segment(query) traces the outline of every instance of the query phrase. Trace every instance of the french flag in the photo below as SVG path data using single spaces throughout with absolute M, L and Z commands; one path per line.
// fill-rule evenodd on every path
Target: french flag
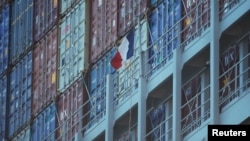
M 133 57 L 134 43 L 134 30 L 135 29 L 131 30 L 127 36 L 123 38 L 121 43 L 118 48 L 118 50 L 114 57 L 111 60 L 111 64 L 113 68 L 117 70 L 121 67 L 123 66 L 121 65 L 125 64 L 125 61 L 129 59 L 132 55 Z

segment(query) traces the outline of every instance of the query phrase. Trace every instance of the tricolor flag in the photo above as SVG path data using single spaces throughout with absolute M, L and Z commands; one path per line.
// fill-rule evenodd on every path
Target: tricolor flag
M 125 64 L 126 60 L 128 60 L 132 55 L 133 57 L 134 43 L 134 29 L 131 31 L 130 31 L 128 35 L 122 39 L 122 41 L 118 48 L 118 50 L 114 57 L 111 60 L 111 64 L 113 68 L 117 70 L 124 64 Z

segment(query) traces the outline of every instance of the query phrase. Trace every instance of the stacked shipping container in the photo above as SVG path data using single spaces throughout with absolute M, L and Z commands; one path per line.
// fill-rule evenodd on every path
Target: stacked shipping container
M 4 71 L 8 68 L 8 64 L 9 58 L 8 60 L 9 52 L 8 48 L 9 46 L 9 31 L 10 15 L 10 7 L 11 6 L 7 5 L 3 7 L 4 8 L 0 10 L 0 74 L 4 73 Z
M 7 77 L 5 76 L 3 76 L 0 81 L 0 140 L 4 140 L 6 131 L 5 126 L 6 128 L 6 108 L 7 104 L 6 106 L 7 88 Z
M 43 110 L 32 122 L 31 129 L 32 134 L 31 135 L 31 139 L 35 141 L 42 141 L 46 140 L 51 141 L 55 141 L 56 137 L 55 136 L 56 123 L 57 117 L 56 111 L 57 112 L 55 103 L 52 103 L 45 108 Z
M 183 1 L 183 9 L 182 32 L 182 39 L 181 39 L 185 46 L 187 44 L 196 38 L 200 36 L 203 31 L 210 25 L 210 4 L 210 0 L 202 0 L 198 1 L 188 0 L 187 1 Z
M 97 123 L 106 113 L 106 78 L 107 74 L 114 74 L 114 95 L 118 104 L 122 101 L 138 88 L 139 66 L 139 59 L 141 50 L 149 52 L 147 60 L 151 68 L 151 72 L 159 68 L 161 63 L 166 62 L 172 58 L 173 49 L 180 46 L 180 42 L 185 42 L 194 36 L 193 33 L 197 33 L 203 28 L 209 25 L 209 0 L 196 1 L 166 0 L 150 0 L 150 6 L 153 10 L 146 14 L 148 7 L 148 0 L 121 0 L 115 1 L 94 0 L 89 3 L 83 0 L 36 0 L 33 5 L 33 0 L 12 0 L 10 9 L 9 5 L 3 6 L 6 1 L 0 3 L 0 73 L 2 74 L 8 67 L 9 57 L 11 65 L 10 72 L 5 76 L 1 75 L 0 92 L 1 119 L 0 136 L 1 141 L 7 132 L 7 138 L 12 139 L 16 141 L 31 138 L 38 141 L 43 139 L 52 140 L 56 138 L 60 140 L 71 140 L 87 123 L 90 126 Z M 133 40 L 134 56 L 120 70 L 114 70 L 110 64 L 110 61 L 114 56 L 117 51 L 117 43 L 135 28 Z M 182 116 L 187 118 L 183 126 L 189 125 L 189 117 L 190 110 L 196 115 L 200 110 L 194 109 L 185 103 L 192 102 L 193 95 L 189 95 L 188 91 L 194 87 L 188 85 L 182 87 L 187 92 L 183 92 L 183 103 Z M 156 127 L 161 123 L 164 118 L 164 108 L 160 107 L 157 112 L 151 114 L 152 127 Z M 83 72 L 88 71 L 90 96 L 84 89 Z M 164 132 L 164 127 L 161 127 L 153 133 L 152 138 L 159 138 L 158 131 Z M 148 21 L 144 20 L 144 16 L 149 16 Z M 85 106 L 89 99 L 89 107 Z M 9 16 L 11 8 L 11 23 Z M 186 17 L 181 22 L 181 16 Z M 8 112 L 3 107 L 9 107 Z M 60 10 L 60 20 L 58 14 L 59 8 Z M 12 33 L 9 37 L 9 29 Z M 89 112 L 88 117 L 84 114 Z M 182 33 L 180 38 L 178 33 Z M 9 50 L 9 40 L 11 41 Z M 88 25 L 89 20 L 91 28 Z M 85 108 L 89 108 L 87 112 Z M 91 68 L 88 68 L 90 63 Z M 9 87 L 7 85 L 9 81 Z
M 91 125 L 98 122 L 97 121 L 104 116 L 106 112 L 105 107 L 106 109 L 106 78 L 107 74 L 114 73 L 115 73 L 115 71 L 110 64 L 110 61 L 114 55 L 116 51 L 117 50 L 113 49 L 112 50 L 108 52 L 94 64 L 91 68 L 89 77 L 90 83 L 89 87 L 90 93 L 90 98 L 89 96 L 90 104 L 90 118 L 90 122 L 91 122 L 89 126 L 93 126 Z
M 85 90 L 83 83 L 83 79 L 82 77 L 77 80 L 69 87 L 65 90 L 61 96 L 57 99 L 57 107 L 58 121 L 57 138 L 59 141 L 72 140 L 77 133 L 80 132 L 83 127 L 86 126 L 87 115 L 86 108 L 87 108 L 86 101 L 88 98 L 88 96 Z
M 31 47 L 33 40 L 33 0 L 14 0 L 11 4 L 11 11 L 12 15 L 11 16 L 11 34 L 10 59 L 12 60 L 10 60 L 12 64 L 15 64 L 18 59 L 26 54 L 31 48 Z
M 49 29 L 53 27 L 53 25 L 57 23 L 58 13 L 58 0 L 37 0 L 35 1 L 34 2 L 34 37 L 34 41 L 38 41 Z
M 92 1 L 91 2 L 91 25 L 90 38 L 90 63 L 94 63 L 103 56 L 106 52 L 112 48 L 116 41 L 118 37 L 117 36 L 117 2 L 119 1 L 108 1 L 94 0 Z
M 149 16 L 149 48 L 149 54 L 148 63 L 149 63 L 151 67 L 149 74 L 156 72 L 154 71 L 158 69 L 162 66 L 159 64 L 165 63 L 172 58 L 173 50 L 180 45 L 179 38 L 179 33 L 181 29 L 180 24 L 182 8 L 182 1 L 180 0 L 175 1 L 171 0 L 165 0 L 155 7 L 155 8 Z
M 87 32 L 88 26 L 86 26 L 86 22 L 87 24 L 85 13 L 86 15 L 86 5 L 85 1 L 82 1 L 78 4 L 67 13 L 65 17 L 63 17 L 62 22 L 60 25 L 59 48 L 59 64 L 58 68 L 59 72 L 59 82 L 58 89 L 61 93 L 62 92 L 71 84 L 78 78 L 82 75 L 82 72 L 88 69 L 88 45 Z
M 43 37 L 39 40 L 35 46 L 33 53 L 33 80 L 32 87 L 33 85 L 32 94 L 32 116 L 35 116 L 44 108 L 54 99 L 55 99 L 57 90 L 56 88 L 57 68 L 57 38 L 58 36 L 57 27 L 55 27 L 50 31 Z
M 9 98 L 8 105 L 7 104 L 8 110 L 7 115 L 8 121 L 7 119 L 8 134 L 8 138 L 11 138 L 29 123 L 31 118 L 31 97 L 32 77 L 32 52 L 29 52 L 24 58 L 20 60 L 20 62 L 15 65 L 12 69 L 9 76 L 10 86 L 9 85 L 10 88 L 7 94 Z

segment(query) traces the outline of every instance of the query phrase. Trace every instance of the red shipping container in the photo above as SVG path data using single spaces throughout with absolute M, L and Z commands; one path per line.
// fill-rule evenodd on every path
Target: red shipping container
M 34 3 L 34 40 L 37 41 L 52 27 L 53 27 L 56 22 L 57 22 L 58 14 L 58 0 L 35 0 Z
M 35 46 L 35 48 L 33 54 L 33 67 L 33 85 L 32 106 L 32 115 L 35 116 L 54 99 L 56 95 L 56 91 L 57 63 L 57 47 L 58 41 L 57 43 L 58 32 L 57 27 L 54 27 L 51 31 L 46 34 Z
M 125 35 L 131 28 L 137 24 L 144 15 L 146 15 L 146 11 L 147 11 L 148 4 L 147 0 L 118 0 L 118 36 L 121 37 Z
M 86 124 L 87 114 L 87 105 L 86 105 L 88 97 L 82 78 L 80 78 L 70 86 L 62 93 L 57 101 L 57 109 L 59 118 L 58 123 L 57 139 L 58 141 L 67 140 L 72 140 L 76 133 L 80 131 Z
M 90 49 L 91 47 L 90 62 L 92 63 L 96 62 L 102 56 L 111 48 L 117 39 L 117 0 L 109 1 L 92 0 L 91 3 L 91 33 L 90 31 L 91 37 L 91 42 Z
M 184 1 L 182 2 L 183 6 L 183 12 L 182 31 L 182 42 L 187 42 L 187 43 L 191 41 L 197 37 L 201 34 L 202 30 L 206 29 L 209 25 L 210 17 L 210 0 L 206 0 L 196 1 L 190 0 L 192 1 Z
M 181 117 L 182 121 L 181 120 L 181 125 L 183 132 L 183 136 L 185 136 L 193 129 L 197 128 L 200 124 L 199 120 L 201 116 L 201 93 L 200 95 L 201 89 L 201 77 L 198 75 L 187 83 L 182 86 L 182 99 L 181 103 L 182 103 L 181 113 Z M 196 121 L 195 125 L 194 122 L 194 121 Z
M 221 55 L 220 60 L 220 79 L 219 77 L 220 84 L 219 88 L 220 88 L 219 96 L 220 100 L 220 111 L 222 110 L 224 106 L 225 106 L 232 100 L 237 96 L 237 90 L 239 86 L 239 63 L 239 46 L 237 45 L 233 45 L 233 46 L 229 48 Z

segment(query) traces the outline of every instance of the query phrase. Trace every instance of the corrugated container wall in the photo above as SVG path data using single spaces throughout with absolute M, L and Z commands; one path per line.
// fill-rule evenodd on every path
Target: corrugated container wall
M 30 114 L 31 112 L 31 102 L 32 72 L 32 52 L 29 52 L 19 63 L 15 65 L 11 71 L 10 76 L 10 90 L 8 91 L 9 101 L 7 106 L 8 114 L 7 119 L 8 117 L 8 125 L 7 123 L 8 131 L 8 138 L 12 138 L 20 129 L 26 126 L 29 122 L 31 118 Z
M 86 101 L 88 100 L 88 96 L 85 90 L 85 87 L 83 81 L 85 81 L 81 78 L 80 78 L 64 91 L 62 95 L 59 98 L 57 102 L 58 121 L 58 125 L 57 138 L 58 141 L 73 140 L 74 136 L 79 132 L 80 132 L 83 127 L 86 126 L 86 121 L 87 115 L 86 117 L 87 112 Z
M 5 129 L 6 125 L 6 108 L 7 104 L 6 106 L 7 89 L 7 78 L 5 75 L 4 77 L 0 79 L 0 139 L 1 141 L 5 139 L 6 127 Z
M 88 34 L 86 30 L 88 30 L 88 28 L 85 23 L 87 23 L 85 13 L 86 15 L 86 8 L 85 2 L 82 2 L 77 5 L 62 19 L 62 23 L 60 25 L 60 30 L 59 51 L 59 69 L 59 85 L 58 89 L 62 92 L 65 89 L 78 78 L 82 75 L 82 71 L 84 71 L 88 69 L 88 38 Z
M 91 127 L 93 123 L 94 125 L 99 119 L 103 117 L 106 111 L 106 104 L 105 106 L 106 100 L 105 102 L 106 94 L 106 76 L 111 73 L 115 74 L 115 70 L 113 68 L 110 64 L 110 61 L 115 54 L 116 53 L 116 49 L 114 48 L 108 52 L 93 65 L 90 71 L 89 80 L 90 78 L 89 92 L 90 90 L 90 110 L 89 108 L 90 114 L 90 125 Z
M 163 62 L 165 59 L 166 63 L 168 59 L 172 59 L 173 50 L 177 47 L 179 46 L 178 39 L 178 34 L 180 29 L 180 25 L 178 24 L 177 24 L 181 19 L 182 8 L 181 4 L 181 0 L 176 1 L 172 0 L 165 0 L 154 9 L 150 15 L 149 20 L 149 40 L 150 38 L 149 47 L 149 62 L 151 65 L 152 69 L 158 68 L 159 64 Z
M 56 88 L 57 82 L 56 84 L 57 76 L 57 43 L 58 31 L 56 25 L 53 29 L 46 34 L 45 35 L 35 46 L 33 53 L 33 81 L 32 86 L 33 84 L 32 95 L 32 116 L 35 116 L 55 98 L 57 89 Z
M 58 0 L 35 0 L 34 3 L 34 41 L 38 41 L 42 36 L 54 26 L 54 24 L 56 24 L 58 16 Z
M 0 9 L 6 5 L 9 1 L 10 0 L 1 0 L 0 3 Z
M 134 26 L 138 23 L 143 16 L 146 16 L 147 13 L 146 13 L 148 5 L 148 4 L 147 0 L 118 0 L 118 35 L 119 37 L 123 37 L 126 33 L 127 32 Z
M 60 10 L 60 14 L 63 14 L 63 16 L 65 12 L 66 13 L 72 9 L 69 8 L 73 7 L 78 4 L 78 2 L 82 1 L 81 2 L 86 1 L 84 0 L 62 0 L 60 1 L 61 3 Z
M 10 141 L 30 141 L 31 137 L 31 133 L 29 125 L 28 127 L 23 130 L 16 136 L 15 137 L 13 140 Z
M 0 74 L 2 74 L 8 67 L 8 59 L 9 53 L 8 55 L 9 41 L 9 32 L 10 16 L 10 7 L 11 6 L 7 5 L 2 9 L 0 11 Z
M 24 53 L 31 47 L 33 40 L 33 0 L 14 0 L 11 4 L 11 29 L 11 42 L 10 53 L 11 57 L 10 58 L 11 63 L 13 63 Z
M 210 17 L 210 0 L 203 0 L 199 1 L 182 1 L 183 7 L 183 12 L 182 31 L 182 42 L 184 42 L 184 44 L 187 44 L 196 38 L 200 36 L 201 32 L 206 29 L 209 25 Z
M 117 32 L 117 5 L 117 1 L 115 0 L 111 1 L 93 0 L 91 2 L 91 12 L 90 10 L 91 15 L 90 17 L 91 22 L 90 37 L 91 35 L 90 42 L 90 63 L 94 63 L 104 55 L 114 44 L 118 37 Z
M 52 103 L 46 107 L 32 122 L 31 129 L 32 134 L 31 135 L 32 141 L 55 141 L 55 133 L 57 116 L 56 115 L 56 108 L 55 103 Z

